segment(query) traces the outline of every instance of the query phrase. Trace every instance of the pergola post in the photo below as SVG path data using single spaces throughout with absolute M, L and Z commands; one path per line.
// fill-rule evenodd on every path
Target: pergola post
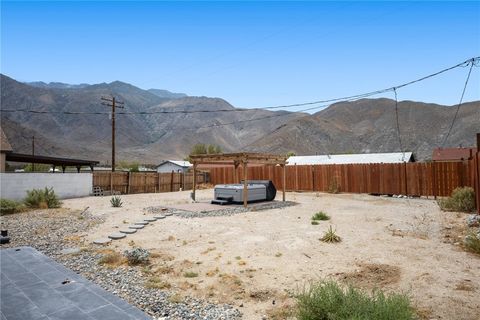
M 245 209 L 247 207 L 248 199 L 248 190 L 247 183 L 248 178 L 247 161 L 245 160 L 243 160 L 244 181 L 243 200 L 244 205 Z
M 238 171 L 239 163 L 238 161 L 234 161 L 234 183 L 239 183 L 240 181 L 239 182 Z
M 193 182 L 192 193 L 192 197 L 193 201 L 196 201 L 196 180 L 197 168 L 197 164 L 195 161 L 193 164 Z
M 282 195 L 282 201 L 285 202 L 286 194 L 286 165 L 284 164 L 282 164 L 283 169 L 282 180 L 283 180 L 282 187 L 283 194 Z

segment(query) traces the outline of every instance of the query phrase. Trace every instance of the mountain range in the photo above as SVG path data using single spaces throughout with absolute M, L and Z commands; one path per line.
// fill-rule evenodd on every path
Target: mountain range
M 22 83 L 1 74 L 1 125 L 16 153 L 31 153 L 31 138 L 35 135 L 35 149 L 37 154 L 98 160 L 106 164 L 110 160 L 111 132 L 110 108 L 101 105 L 101 96 L 114 96 L 125 103 L 125 109 L 117 109 L 116 124 L 117 161 L 137 161 L 144 164 L 157 164 L 163 159 L 183 159 L 195 143 L 218 144 L 225 152 L 244 151 L 283 153 L 292 151 L 299 155 L 347 153 L 413 151 L 417 159 L 423 160 L 431 157 L 433 148 L 441 146 L 456 111 L 454 107 L 410 101 L 399 101 L 398 109 L 401 144 L 398 138 L 395 115 L 395 101 L 388 99 L 363 99 L 351 102 L 340 102 L 314 114 L 295 112 L 236 108 L 221 98 L 195 97 L 160 89 L 144 90 L 127 83 L 118 81 L 109 83 L 72 85 L 58 82 L 49 83 L 39 82 Z M 480 122 L 480 101 L 462 104 L 451 134 L 445 146 L 467 146 L 474 145 Z M 15 112 L 5 111 L 22 109 L 40 111 L 47 113 Z

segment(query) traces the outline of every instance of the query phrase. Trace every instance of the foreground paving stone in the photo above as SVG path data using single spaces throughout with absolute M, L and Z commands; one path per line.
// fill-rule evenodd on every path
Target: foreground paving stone
M 153 217 L 157 219 L 157 220 L 161 219 L 165 219 L 166 216 L 164 215 L 156 215 Z
M 129 234 L 133 234 L 137 232 L 137 229 L 132 229 L 134 228 L 130 229 L 130 228 L 128 229 L 123 229 L 119 230 L 120 233 Z
M 157 220 L 155 217 L 148 217 L 144 219 L 144 221 L 151 222 L 153 222 Z
M 93 241 L 94 244 L 103 245 L 109 244 L 112 240 L 107 238 L 100 238 L 102 239 L 97 239 Z
M 144 225 L 140 224 L 134 224 L 136 225 L 131 225 L 127 227 L 130 229 L 138 229 L 136 230 L 140 229 L 143 229 L 144 227 Z
M 165 216 L 171 216 L 174 214 L 172 212 L 169 212 L 165 213 Z
M 0 259 L 2 263 L 0 288 L 1 302 L 1 320 L 28 319 L 42 320 L 59 319 L 80 320 L 135 319 L 142 320 L 151 318 L 135 307 L 54 261 L 31 247 L 20 247 L 0 250 Z
M 108 236 L 110 239 L 117 240 L 122 239 L 126 237 L 126 234 L 118 232 L 111 234 Z
M 150 223 L 147 221 L 138 221 L 133 223 L 136 225 L 147 225 Z

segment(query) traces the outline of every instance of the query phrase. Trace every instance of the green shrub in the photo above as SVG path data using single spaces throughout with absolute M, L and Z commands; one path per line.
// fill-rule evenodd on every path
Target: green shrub
M 411 320 L 416 318 L 414 310 L 407 295 L 397 294 L 386 295 L 381 291 L 375 291 L 370 295 L 358 289 L 351 287 L 343 288 L 334 281 L 331 280 L 327 281 L 321 281 L 312 285 L 296 296 L 297 304 L 297 320 L 360 320 Z
M 480 230 L 476 233 L 472 230 L 465 238 L 464 244 L 467 250 L 474 253 L 479 254 L 480 254 Z
M 329 229 L 325 232 L 324 236 L 320 239 L 321 241 L 329 243 L 333 243 L 340 242 L 341 240 L 341 238 L 336 234 L 336 230 L 333 230 L 331 225 L 330 227 L 329 225 Z
M 319 220 L 323 221 L 331 219 L 330 218 L 330 216 L 329 216 L 325 213 L 321 211 L 316 213 L 310 218 L 313 220 Z
M 60 208 L 61 204 L 53 189 L 54 188 L 49 188 L 45 187 L 45 189 L 36 189 L 28 190 L 26 198 L 24 200 L 25 205 L 31 208 Z
M 313 225 L 319 225 L 319 222 L 316 220 L 312 220 L 311 223 Z
M 21 208 L 21 204 L 18 202 L 13 200 L 5 199 L 0 199 L 0 215 L 2 215 L 11 214 L 16 212 Z
M 439 205 L 442 210 L 447 211 L 468 212 L 472 212 L 475 208 L 475 193 L 473 188 L 469 187 L 459 187 L 452 191 L 452 196 L 445 199 L 438 200 Z
M 117 196 L 113 196 L 110 201 L 110 202 L 113 208 L 114 207 L 122 207 L 123 202 L 121 201 L 121 197 Z
M 186 272 L 184 273 L 184 277 L 189 278 L 191 278 L 198 277 L 198 273 L 194 272 L 193 272 L 189 271 L 191 272 Z
M 124 255 L 127 259 L 129 264 L 131 265 L 146 264 L 149 260 L 150 254 L 147 249 L 137 248 L 132 248 L 134 249 L 124 251 Z

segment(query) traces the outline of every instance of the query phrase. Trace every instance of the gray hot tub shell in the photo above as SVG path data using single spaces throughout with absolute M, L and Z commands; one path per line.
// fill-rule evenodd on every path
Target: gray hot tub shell
M 244 184 L 227 184 L 223 185 L 216 185 L 214 189 L 214 200 L 226 200 L 230 202 L 234 202 L 243 203 L 243 198 Z M 247 184 L 247 190 L 248 188 L 247 197 L 247 202 L 258 201 L 264 201 L 267 197 L 266 186 L 262 184 Z

